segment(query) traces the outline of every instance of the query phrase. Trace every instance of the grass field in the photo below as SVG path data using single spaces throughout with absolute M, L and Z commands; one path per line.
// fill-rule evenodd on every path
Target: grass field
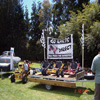
M 22 84 L 21 81 L 16 81 L 15 83 L 11 83 L 9 77 L 8 79 L 9 74 L 10 73 L 3 75 L 4 79 L 2 80 L 0 76 L 0 100 L 52 100 L 50 99 L 55 100 L 94 100 L 94 84 L 96 83 L 92 82 L 84 82 L 83 86 L 82 88 L 82 83 L 78 82 L 77 83 L 77 88 L 73 89 L 74 88 L 57 87 L 54 87 L 53 90 L 49 91 L 45 89 L 44 85 L 38 84 L 39 83 L 29 82 L 25 84 Z M 36 63 L 35 63 L 31 65 L 31 67 L 35 67 L 35 65 L 38 69 L 40 66 L 40 64 Z M 88 90 L 89 91 L 84 91 L 84 90 Z

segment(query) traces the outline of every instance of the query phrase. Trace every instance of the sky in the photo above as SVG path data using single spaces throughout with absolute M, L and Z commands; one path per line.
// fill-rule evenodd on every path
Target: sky
M 26 4 L 29 12 L 29 18 L 31 15 L 32 7 L 33 1 L 35 1 L 37 4 L 39 1 L 42 2 L 44 1 L 42 0 L 23 0 L 23 5 L 25 9 Z M 53 0 L 49 0 L 51 4 L 52 1 Z
M 23 5 L 25 9 L 26 4 L 29 12 L 29 18 L 31 15 L 32 8 L 31 10 L 33 1 L 37 2 L 36 3 L 40 1 L 41 2 L 43 2 L 43 0 L 23 0 Z M 97 0 L 95 0 L 90 0 L 90 2 L 93 2 Z M 51 4 L 52 1 L 53 0 L 49 0 Z

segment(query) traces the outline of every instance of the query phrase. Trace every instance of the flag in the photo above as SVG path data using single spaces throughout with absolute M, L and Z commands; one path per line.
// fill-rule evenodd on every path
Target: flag
M 42 47 L 46 48 L 45 47 L 45 42 L 44 31 L 42 31 L 41 37 L 40 40 L 41 44 L 42 42 Z
M 84 46 L 84 24 L 82 24 L 82 35 L 80 41 L 83 46 Z

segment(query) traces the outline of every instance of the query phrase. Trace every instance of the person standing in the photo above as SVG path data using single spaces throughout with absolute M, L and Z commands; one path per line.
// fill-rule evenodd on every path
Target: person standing
M 28 63 L 27 65 L 26 60 L 24 60 L 24 66 L 25 74 L 27 74 L 28 68 Z
M 97 47 L 98 53 L 94 58 L 92 62 L 91 69 L 94 74 L 95 72 L 95 89 L 94 100 L 100 100 L 100 44 L 98 44 Z

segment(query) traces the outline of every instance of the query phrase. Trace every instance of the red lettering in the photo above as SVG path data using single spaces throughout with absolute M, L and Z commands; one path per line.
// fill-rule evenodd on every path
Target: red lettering
M 78 93 L 81 93 L 82 92 L 81 89 L 78 89 Z
M 75 94 L 77 90 L 75 88 L 74 92 Z

